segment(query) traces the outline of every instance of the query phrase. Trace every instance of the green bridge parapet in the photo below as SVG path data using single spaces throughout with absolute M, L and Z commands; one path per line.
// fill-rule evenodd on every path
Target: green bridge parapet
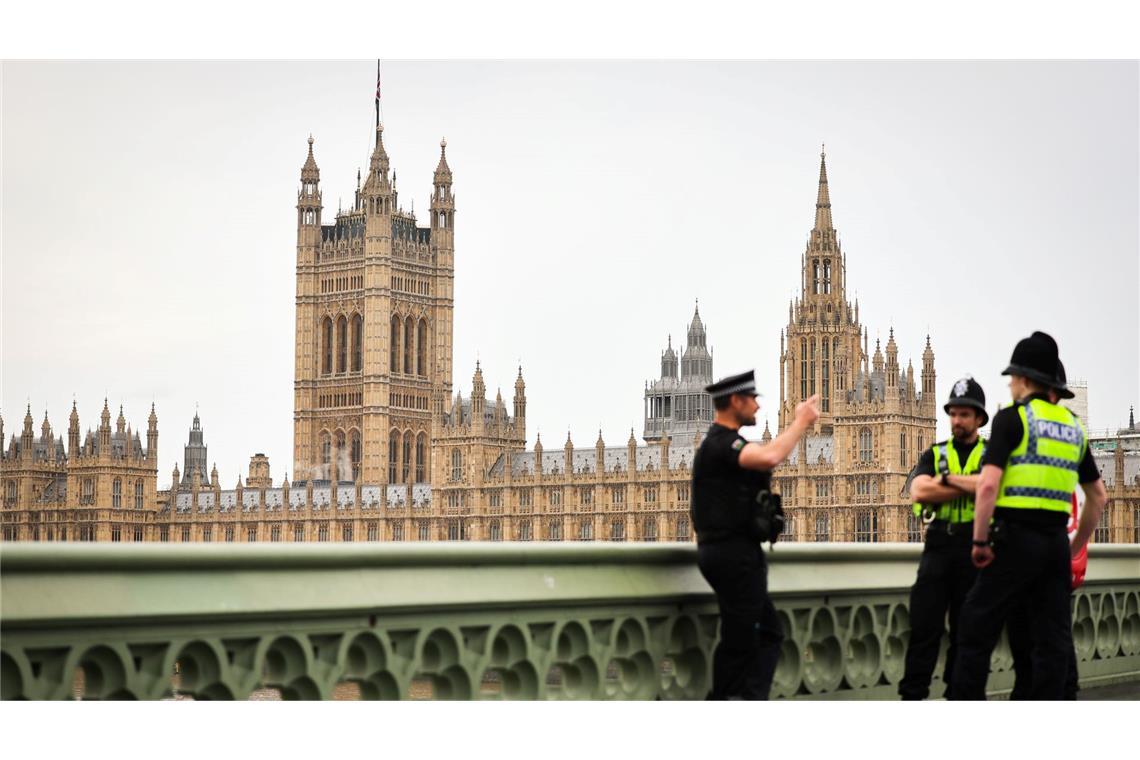
M 716 603 L 696 566 L 696 549 L 690 544 L 586 543 L 60 545 L 5 543 L 0 561 L 0 681 L 3 699 L 67 699 L 75 696 L 78 671 L 82 698 L 160 699 L 175 696 L 202 699 L 241 699 L 269 690 L 285 699 L 372 698 L 535 699 L 699 699 L 708 692 L 717 627 Z M 788 544 L 770 554 L 770 586 L 787 634 L 772 697 L 804 699 L 893 699 L 910 629 L 906 599 L 916 571 L 921 544 Z M 1140 545 L 1092 545 L 1086 583 L 1073 594 L 1074 636 L 1083 687 L 1140 680 Z M 998 697 L 1012 686 L 1011 658 L 1004 638 L 994 655 L 989 687 Z M 943 689 L 936 676 L 933 695 Z

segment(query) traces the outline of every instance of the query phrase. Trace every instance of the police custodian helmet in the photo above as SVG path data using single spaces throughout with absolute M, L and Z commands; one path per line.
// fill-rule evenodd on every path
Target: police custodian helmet
M 1018 375 L 1052 388 L 1064 388 L 1065 384 L 1059 381 L 1058 375 L 1059 353 L 1056 341 L 1049 335 L 1036 330 L 1032 335 L 1019 341 L 1014 348 L 1009 365 L 1001 374 L 1006 375 Z
M 944 411 L 949 413 L 951 407 L 958 406 L 967 406 L 976 409 L 982 418 L 980 425 L 984 426 L 988 421 L 989 417 L 985 407 L 985 397 L 983 389 L 972 377 L 968 375 L 955 382 L 952 388 L 948 402 L 944 406 Z

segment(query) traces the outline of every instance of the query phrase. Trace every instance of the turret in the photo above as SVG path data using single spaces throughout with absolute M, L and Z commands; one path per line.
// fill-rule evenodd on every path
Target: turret
M 661 362 L 661 375 L 662 379 L 670 378 L 676 380 L 678 375 L 678 362 L 677 355 L 671 345 L 671 335 L 668 335 L 667 349 L 663 352 Z
M 216 463 L 214 463 L 211 470 L 210 477 L 211 488 L 216 490 L 220 488 L 219 478 L 216 466 Z
M 923 400 L 933 403 L 935 392 L 935 383 L 936 379 L 934 363 L 934 353 L 931 346 L 929 333 L 926 337 L 926 343 L 922 358 L 921 383 Z
M 599 434 L 595 444 L 596 473 L 602 473 L 605 471 L 604 456 L 605 445 L 601 430 L 599 427 Z
M 573 446 L 569 429 L 564 447 L 564 473 L 569 474 L 573 473 Z
M 628 468 L 630 472 L 636 471 L 636 456 L 637 442 L 635 437 L 633 428 L 631 428 L 629 438 L 627 442 Z
M 446 139 L 441 139 L 440 145 L 441 151 L 439 161 L 433 176 L 433 192 L 430 206 L 432 237 L 438 241 L 439 247 L 450 250 L 452 246 L 454 227 L 455 198 L 452 192 L 452 174 L 446 159 Z
M 707 331 L 699 315 L 699 304 L 697 304 L 687 334 L 687 346 L 681 358 L 681 367 L 680 374 L 682 379 L 690 378 L 712 381 L 712 358 L 707 348 Z
M 173 494 L 177 492 L 179 488 L 181 478 L 179 469 L 177 463 L 175 463 L 173 468 L 171 486 L 172 497 L 173 499 Z
M 525 430 L 526 402 L 525 385 L 520 364 L 518 370 L 518 374 L 515 384 L 515 392 L 513 400 L 513 411 L 516 424 L 520 431 Z
M 147 443 L 146 457 L 149 462 L 157 463 L 158 451 L 158 437 L 157 418 L 153 401 L 148 420 Z
M 479 429 L 483 424 L 486 399 L 486 391 L 480 364 L 478 359 L 472 381 L 472 390 L 471 409 L 474 426 Z
M 122 404 L 120 406 L 120 410 L 116 422 L 116 434 L 121 435 L 125 433 L 126 429 L 126 422 Z
M 319 169 L 315 161 L 313 150 L 314 138 L 310 135 L 308 139 L 308 154 L 301 171 L 297 203 L 298 243 L 298 264 L 313 264 L 316 260 L 316 251 L 320 242 L 321 228 L 322 196 L 319 184 L 320 178 Z
M 896 342 L 894 338 L 893 327 L 890 328 L 889 337 L 886 349 L 886 383 L 888 388 L 897 388 L 899 371 L 898 362 L 898 351 Z
M 34 440 L 33 425 L 33 420 L 30 409 L 30 402 L 27 409 L 20 441 L 21 458 L 31 459 L 33 455 L 33 444 Z
M 98 432 L 98 447 L 101 453 L 109 455 L 111 444 L 110 412 L 106 397 L 104 405 L 101 415 L 101 423 Z
M 873 359 L 873 370 L 875 373 L 879 373 L 883 372 L 884 366 L 884 361 L 882 351 L 881 351 L 879 339 L 876 339 L 876 350 Z
M 80 453 L 80 445 L 79 441 L 80 435 L 80 428 L 76 402 L 73 399 L 73 408 L 69 418 L 68 441 L 68 457 L 73 460 L 77 459 Z M 0 438 L 2 438 L 2 433 L 0 433 Z

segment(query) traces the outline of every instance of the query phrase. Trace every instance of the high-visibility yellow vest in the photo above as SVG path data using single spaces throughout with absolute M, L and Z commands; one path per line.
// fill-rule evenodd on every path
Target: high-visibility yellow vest
M 934 460 L 934 477 L 938 479 L 942 474 L 957 475 L 973 475 L 978 473 L 985 448 L 985 439 L 979 437 L 965 463 L 961 463 L 957 451 L 951 441 L 933 444 L 932 449 Z M 974 517 L 974 494 L 963 494 L 940 505 L 929 505 L 937 508 L 935 515 L 936 519 L 957 523 L 972 522 Z M 913 506 L 913 511 L 916 516 L 921 516 L 925 505 L 917 502 Z
M 1087 434 L 1080 420 L 1066 408 L 1035 398 L 1026 403 L 1018 403 L 1017 408 L 1024 430 L 1019 446 L 1015 448 L 1004 468 L 996 500 L 996 506 L 1005 508 L 1036 509 L 1069 513 L 1071 509 L 1071 497 L 1078 484 L 1078 469 L 1087 449 Z

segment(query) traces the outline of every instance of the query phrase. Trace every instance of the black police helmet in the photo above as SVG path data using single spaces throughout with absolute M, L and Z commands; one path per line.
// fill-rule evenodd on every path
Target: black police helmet
M 1001 374 L 1006 375 L 1019 375 L 1051 388 L 1063 387 L 1059 382 L 1057 376 L 1057 365 L 1059 361 L 1059 353 L 1056 341 L 1046 333 L 1035 331 L 1032 335 L 1019 341 L 1013 351 L 1009 365 Z
M 978 410 L 982 418 L 979 425 L 983 426 L 988 422 L 989 417 L 985 407 L 985 396 L 982 388 L 970 375 L 958 380 L 952 388 L 949 400 L 944 406 L 944 412 L 949 413 L 951 407 L 958 406 L 967 406 Z
M 1060 399 L 1071 399 L 1075 397 L 1075 393 L 1067 387 L 1067 379 L 1065 369 L 1062 362 L 1058 360 L 1056 373 L 1057 383 L 1054 387 Z

